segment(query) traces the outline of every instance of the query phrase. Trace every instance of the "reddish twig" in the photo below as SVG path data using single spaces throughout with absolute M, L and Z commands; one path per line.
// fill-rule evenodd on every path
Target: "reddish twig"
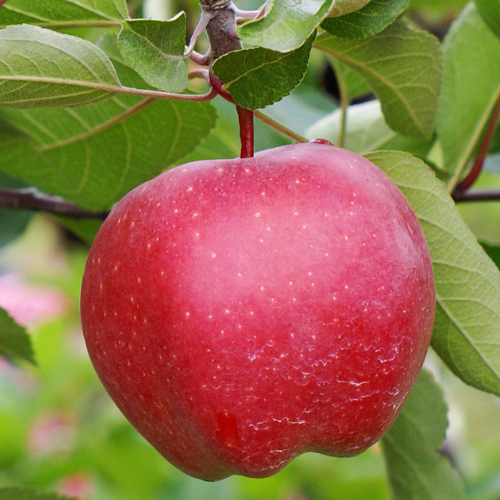
M 105 212 L 96 213 L 86 210 L 78 206 L 59 197 L 51 196 L 40 192 L 34 188 L 20 189 L 14 189 L 2 188 L 0 191 L 0 207 L 16 209 L 24 209 L 32 211 L 41 211 L 55 215 L 69 217 L 79 219 L 105 219 L 109 213 Z
M 237 110 L 240 132 L 241 148 L 240 158 L 249 158 L 254 156 L 254 130 L 253 111 L 236 105 Z
M 0 0 L 0 8 L 8 1 L 6 0 Z
M 483 168 L 484 162 L 487 155 L 500 113 L 500 95 L 494 109 L 485 135 L 477 157 L 471 170 L 468 174 L 455 188 L 453 195 L 466 191 L 473 185 L 479 176 Z

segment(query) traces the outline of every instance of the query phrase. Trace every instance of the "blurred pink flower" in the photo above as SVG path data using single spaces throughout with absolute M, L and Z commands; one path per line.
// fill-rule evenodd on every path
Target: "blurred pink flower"
M 88 499 L 93 497 L 95 488 L 92 478 L 89 474 L 81 472 L 75 472 L 65 477 L 60 481 L 57 489 L 58 493 L 68 496 L 80 499 Z
M 27 446 L 30 453 L 34 455 L 42 456 L 47 454 L 68 452 L 73 449 L 77 435 L 77 422 L 75 417 L 61 412 L 53 412 L 40 415 L 36 417 L 29 431 L 27 439 Z
M 64 314 L 68 309 L 69 303 L 63 293 L 57 290 L 47 287 L 39 285 L 33 285 L 23 282 L 20 277 L 15 274 L 6 274 L 0 276 L 0 307 L 4 308 L 13 318 L 19 324 L 26 327 L 33 327 L 56 318 Z

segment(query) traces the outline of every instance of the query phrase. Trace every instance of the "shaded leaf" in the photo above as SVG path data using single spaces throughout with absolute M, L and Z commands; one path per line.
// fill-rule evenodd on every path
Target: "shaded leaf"
M 338 17 L 328 17 L 322 22 L 321 27 L 333 35 L 351 39 L 364 38 L 374 35 L 382 31 L 393 22 L 404 12 L 408 5 L 409 0 L 372 0 L 364 7 L 358 11 Z
M 414 388 L 397 420 L 381 441 L 382 448 L 393 498 L 413 500 L 459 500 L 464 498 L 462 482 L 458 474 L 444 454 L 440 453 L 445 437 L 447 425 L 447 410 L 442 390 L 428 371 L 423 369 Z
M 13 24 L 22 24 L 22 23 L 43 25 L 57 23 L 65 23 L 69 25 L 86 21 L 120 21 L 128 17 L 126 0 L 38 0 L 34 1 L 18 0 L 9 0 L 0 10 L 0 27 Z
M 239 27 L 237 32 L 244 45 L 257 46 L 275 51 L 287 53 L 302 47 L 315 31 L 332 6 L 333 0 L 275 0 L 266 5 L 266 15 L 258 20 L 246 23 Z
M 371 88 L 359 73 L 339 61 L 333 57 L 328 55 L 328 58 L 333 68 L 339 90 L 340 102 L 343 98 L 346 103 L 350 103 L 357 99 L 368 95 L 372 93 Z
M 422 161 L 407 154 L 395 152 L 377 152 L 366 156 L 387 173 L 403 192 L 418 217 L 428 243 L 433 263 L 436 287 L 436 317 L 431 345 L 448 367 L 465 382 L 483 391 L 500 395 L 500 272 L 488 257 L 460 216 L 456 207 L 442 184 Z
M 476 4 L 477 8 L 483 19 L 496 34 L 500 37 L 500 0 L 474 0 Z
M 125 61 L 142 76 L 145 81 L 152 86 L 167 92 L 181 92 L 188 86 L 188 74 L 183 55 L 185 50 L 186 30 L 186 17 L 184 13 L 180 13 L 174 18 L 168 21 L 140 20 L 129 20 L 124 22 L 118 40 L 119 49 Z
M 495 245 L 484 242 L 481 242 L 481 245 L 487 254 L 492 260 L 499 269 L 500 267 L 500 246 Z
M 262 48 L 248 49 L 231 52 L 217 59 L 213 65 L 213 71 L 224 83 L 224 89 L 229 92 L 237 104 L 245 108 L 252 109 L 262 108 L 279 100 L 290 93 L 302 80 L 307 67 L 314 37 L 312 35 L 303 46 L 296 50 L 288 53 L 279 52 Z
M 26 210 L 18 209 L 13 210 L 6 208 L 0 208 L 0 225 L 1 229 L 0 234 L 0 248 L 5 245 L 11 242 L 22 234 L 26 228 L 34 213 Z M 0 188 L 6 188 L 10 189 L 15 188 L 24 188 L 26 185 L 0 172 Z M 2 129 L 2 125 L 0 121 L 0 130 Z
M 316 40 L 315 47 L 319 48 L 358 72 L 364 77 L 380 100 L 386 121 L 391 128 L 400 133 L 418 138 L 430 137 L 437 105 L 441 71 L 440 52 L 440 45 L 435 37 L 424 31 L 413 28 L 402 21 L 398 20 L 379 34 L 363 40 L 351 40 L 335 36 L 329 33 L 322 33 Z
M 479 146 L 496 102 L 500 95 L 500 39 L 489 30 L 474 6 L 471 2 L 462 12 L 453 25 L 443 44 L 443 52 L 444 62 L 442 87 L 436 122 L 437 132 L 442 146 L 445 170 L 455 174 L 450 183 L 456 184 Z
M 0 308 L 0 354 L 10 360 L 14 361 L 19 360 L 23 360 L 35 365 L 36 364 L 30 338 L 25 329 L 16 323 L 4 309 Z
M 112 64 L 104 52 L 91 43 L 76 37 L 62 34 L 35 26 L 19 25 L 0 30 L 0 105 L 19 108 L 26 108 L 56 106 L 75 106 L 105 100 L 114 94 L 110 88 L 121 86 Z
M 374 100 L 364 103 L 349 106 L 347 110 L 346 128 L 343 147 L 352 151 L 362 154 L 377 150 L 397 150 L 409 152 L 415 155 L 424 156 L 429 150 L 432 144 L 432 140 L 414 139 L 398 134 L 388 127 L 384 119 L 379 102 Z M 307 130 L 306 135 L 309 139 L 321 138 L 329 141 L 334 144 L 338 144 L 341 126 L 342 112 L 340 108 L 317 122 Z
M 44 192 L 61 196 L 85 208 L 95 211 L 105 210 L 135 186 L 157 175 L 166 168 L 190 152 L 209 132 L 215 123 L 216 115 L 211 103 L 170 100 L 156 100 L 120 94 L 104 103 L 73 108 L 49 108 L 25 110 L 2 109 L 1 114 L 12 127 L 2 134 L 0 129 L 0 170 L 40 188 Z M 106 38 L 105 45 L 123 82 L 131 86 L 147 87 L 144 81 L 114 53 L 113 36 Z

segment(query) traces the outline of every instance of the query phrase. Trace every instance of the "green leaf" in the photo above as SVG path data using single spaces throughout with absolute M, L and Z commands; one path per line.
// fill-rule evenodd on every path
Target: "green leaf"
M 63 496 L 53 493 L 48 493 L 33 489 L 29 488 L 23 488 L 12 487 L 8 488 L 4 488 L 0 489 L 0 500 L 71 500 L 69 497 Z
M 445 169 L 454 174 L 449 186 L 454 186 L 460 178 L 479 146 L 495 105 L 500 96 L 500 40 L 487 27 L 472 2 L 464 10 L 453 25 L 443 44 L 444 67 L 441 95 L 437 115 L 436 125 L 443 152 Z
M 246 23 L 239 27 L 237 32 L 244 45 L 257 46 L 280 52 L 290 52 L 303 46 L 326 16 L 333 4 L 333 0 L 274 0 L 266 4 L 266 15 L 258 20 Z
M 108 57 L 97 47 L 91 43 L 76 37 L 62 34 L 35 26 L 19 25 L 0 30 L 0 105 L 19 108 L 27 108 L 53 106 L 76 106 L 108 99 L 113 94 L 110 88 L 121 86 L 116 73 Z
M 30 338 L 25 329 L 16 323 L 4 309 L 0 308 L 0 355 L 1 355 L 13 361 L 18 360 L 23 360 L 35 365 L 36 364 Z
M 455 205 L 442 184 L 422 161 L 407 154 L 395 152 L 372 153 L 366 156 L 387 173 L 403 192 L 418 217 L 428 243 L 433 263 L 437 298 L 435 323 L 431 345 L 451 370 L 466 383 L 484 391 L 500 395 L 500 272 L 484 251 L 469 228 L 461 218 Z
M 409 152 L 415 155 L 424 156 L 429 150 L 432 144 L 431 140 L 414 139 L 398 134 L 388 127 L 382 113 L 379 101 L 374 101 L 348 106 L 347 111 L 346 128 L 343 147 L 352 151 L 363 154 L 377 150 L 397 150 Z M 334 144 L 338 144 L 341 127 L 342 109 L 337 109 L 317 122 L 307 130 L 306 137 L 310 139 L 323 138 Z
M 120 21 L 128 16 L 126 0 L 38 0 L 34 1 L 18 0 L 9 0 L 0 10 L 0 28 L 8 25 L 24 23 L 28 24 L 47 25 L 58 24 L 71 26 L 73 24 L 87 22 L 113 22 Z
M 437 106 L 441 72 L 440 53 L 440 45 L 436 38 L 424 31 L 411 27 L 399 19 L 379 34 L 363 40 L 351 40 L 335 36 L 329 33 L 323 33 L 316 40 L 315 47 L 319 48 L 358 72 L 365 78 L 379 99 L 388 125 L 394 130 L 402 134 L 417 138 L 429 138 L 432 134 L 432 126 Z
M 337 82 L 340 100 L 344 99 L 346 103 L 350 103 L 356 99 L 371 94 L 371 89 L 366 80 L 362 78 L 360 74 L 333 57 L 327 54 L 327 57 L 334 70 L 334 72 Z
M 495 245 L 484 242 L 481 242 L 481 245 L 487 254 L 492 260 L 499 269 L 500 269 L 500 246 Z
M 500 36 L 500 0 L 475 0 L 477 8 L 483 19 L 498 36 Z
M 448 459 L 440 452 L 445 436 L 447 425 L 447 409 L 442 391 L 429 372 L 423 369 L 409 398 L 395 423 L 381 441 L 382 448 L 393 498 L 409 500 L 459 500 L 464 498 L 462 482 L 457 472 L 451 465 Z
M 193 150 L 215 124 L 216 114 L 211 103 L 173 100 L 158 100 L 120 94 L 104 103 L 73 108 L 48 108 L 24 110 L 2 109 L 1 114 L 11 126 L 4 134 L 0 128 L 0 170 L 48 193 L 61 196 L 87 209 L 97 211 L 105 210 L 135 186 L 155 176 Z M 116 55 L 111 55 L 121 80 L 131 86 L 147 87 L 144 81 Z M 105 41 L 106 50 L 113 52 L 107 45 L 117 43 L 110 34 Z
M 175 17 L 168 21 L 138 20 L 131 20 L 123 22 L 123 27 L 118 39 L 119 50 L 127 63 L 140 74 L 145 81 L 152 86 L 167 92 L 182 92 L 188 86 L 188 74 L 183 55 L 185 50 L 186 32 L 186 17 L 184 13 L 180 13 Z
M 343 16 L 351 13 L 361 9 L 372 0 L 334 0 L 331 8 L 329 12 L 329 16 Z
M 331 34 L 345 38 L 353 39 L 366 38 L 374 35 L 382 31 L 391 24 L 404 12 L 408 5 L 409 0 L 372 0 L 364 7 L 358 11 L 338 17 L 331 17 L 327 18 L 322 22 L 321 27 Z
M 0 234 L 0 248 L 5 245 L 10 243 L 22 234 L 26 228 L 33 215 L 33 212 L 27 210 L 17 209 L 0 208 L 0 225 L 1 229 Z M 27 187 L 26 185 L 0 172 L 0 188 L 17 189 Z M 0 120 L 0 135 L 3 127 Z
M 214 62 L 213 67 L 214 74 L 224 82 L 224 89 L 229 92 L 237 104 L 245 108 L 252 109 L 262 108 L 279 100 L 290 93 L 301 81 L 306 71 L 314 36 L 311 36 L 301 48 L 288 53 L 284 53 L 261 48 L 247 49 L 231 52 L 221 57 Z

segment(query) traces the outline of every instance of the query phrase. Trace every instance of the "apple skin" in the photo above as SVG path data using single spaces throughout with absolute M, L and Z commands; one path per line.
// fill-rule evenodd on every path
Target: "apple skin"
M 84 274 L 81 299 L 82 324 L 89 355 L 106 390 L 129 421 L 169 461 L 188 474 L 206 480 L 218 480 L 233 474 L 264 478 L 278 471 L 297 455 L 310 451 L 341 457 L 356 455 L 374 444 L 393 424 L 419 373 L 431 338 L 435 308 L 435 290 L 429 250 L 416 217 L 396 185 L 375 165 L 357 154 L 329 145 L 309 143 L 285 146 L 257 153 L 252 159 L 206 160 L 181 165 L 134 189 L 115 206 L 93 242 Z

